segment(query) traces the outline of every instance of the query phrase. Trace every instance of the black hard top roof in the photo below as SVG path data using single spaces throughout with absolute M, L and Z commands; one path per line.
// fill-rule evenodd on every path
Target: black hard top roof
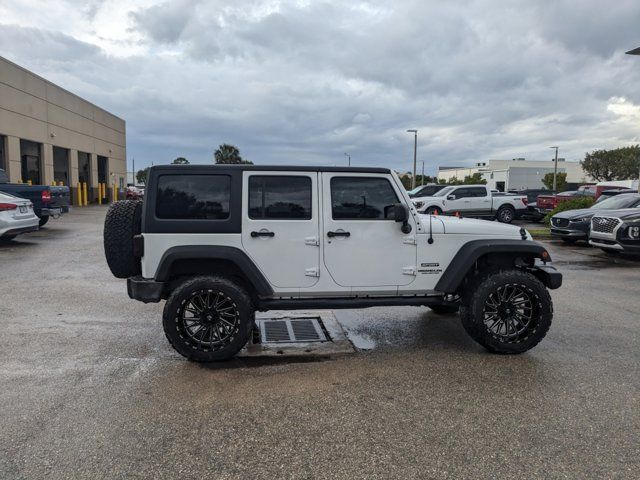
M 160 165 L 152 167 L 153 170 L 165 169 L 198 170 L 208 169 L 215 170 L 233 170 L 266 171 L 296 171 L 329 172 L 377 173 L 387 174 L 391 172 L 390 168 L 370 167 L 346 167 L 324 166 L 306 166 L 284 165 L 257 165 L 235 164 L 216 164 L 212 165 L 200 164 L 178 165 L 169 164 L 165 165 Z

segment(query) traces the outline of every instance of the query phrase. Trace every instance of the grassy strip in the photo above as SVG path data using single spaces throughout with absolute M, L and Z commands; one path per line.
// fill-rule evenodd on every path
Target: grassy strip
M 550 229 L 548 228 L 538 228 L 534 229 L 528 229 L 529 232 L 534 239 L 549 239 L 551 238 Z

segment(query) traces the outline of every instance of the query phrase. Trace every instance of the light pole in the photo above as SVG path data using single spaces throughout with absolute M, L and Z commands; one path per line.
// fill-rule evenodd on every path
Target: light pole
M 558 146 L 552 146 L 548 148 L 556 149 L 555 150 L 554 170 L 553 181 L 553 187 L 552 189 L 554 193 L 557 191 L 557 174 L 558 154 Z
M 626 52 L 626 54 L 633 55 L 640 55 L 640 47 L 638 47 L 636 48 Z M 639 169 L 638 186 L 638 193 L 640 193 L 640 171 Z
M 352 165 L 351 164 L 351 157 L 349 153 L 344 153 L 344 154 L 348 159 L 348 166 Z
M 421 186 L 425 185 L 424 184 L 424 159 L 422 162 L 422 169 L 421 182 Z
M 412 133 L 414 133 L 414 150 L 413 167 L 412 188 L 412 189 L 415 188 L 416 179 L 417 159 L 417 134 L 418 130 L 416 129 L 408 129 L 407 132 Z

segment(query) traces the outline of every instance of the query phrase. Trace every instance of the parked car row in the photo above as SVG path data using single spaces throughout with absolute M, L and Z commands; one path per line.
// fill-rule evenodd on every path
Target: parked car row
M 56 218 L 70 211 L 70 189 L 66 186 L 31 185 L 27 184 L 10 183 L 4 170 L 0 169 L 0 206 L 0 228 L 0 238 L 4 240 L 11 239 L 19 234 L 35 230 L 45 225 L 51 217 Z M 30 225 L 35 217 L 35 229 Z
M 558 213 L 551 218 L 551 235 L 562 240 L 567 243 L 573 243 L 580 240 L 587 241 L 592 245 L 598 247 L 607 252 L 640 252 L 640 193 L 620 193 L 616 195 L 597 202 L 590 208 L 586 209 L 570 210 Z

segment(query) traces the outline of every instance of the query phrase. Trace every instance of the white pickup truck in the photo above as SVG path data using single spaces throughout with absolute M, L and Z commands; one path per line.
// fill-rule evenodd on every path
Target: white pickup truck
M 419 213 L 458 215 L 464 216 L 496 219 L 503 223 L 510 223 L 518 216 L 526 211 L 527 201 L 526 195 L 508 195 L 494 196 L 489 188 L 485 185 L 462 185 L 446 187 L 430 197 L 420 197 L 412 199 Z

